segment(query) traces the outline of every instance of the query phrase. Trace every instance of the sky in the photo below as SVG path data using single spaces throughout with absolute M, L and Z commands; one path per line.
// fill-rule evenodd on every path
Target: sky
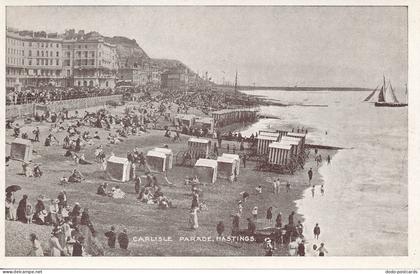
M 404 86 L 407 81 L 407 10 L 403 7 L 335 7 L 273 6 L 233 7 L 223 6 L 104 6 L 100 7 L 84 6 L 13 7 L 9 6 L 6 10 L 6 25 L 20 29 L 60 32 L 72 28 L 98 32 L 108 36 L 125 36 L 136 40 L 140 46 L 151 58 L 163 58 L 178 59 L 200 75 L 207 71 L 210 77 L 217 82 L 228 81 L 233 82 L 237 69 L 239 85 L 272 86 L 307 86 L 376 87 L 384 75 L 391 80 L 394 86 Z

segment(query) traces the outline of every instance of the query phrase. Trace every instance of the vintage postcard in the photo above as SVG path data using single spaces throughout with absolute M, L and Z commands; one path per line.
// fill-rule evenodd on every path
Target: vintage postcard
M 183 3 L 179 5 L 127 2 L 14 2 L 3 4 L 2 79 L 4 178 L 1 192 L 5 207 L 1 223 L 1 249 L 5 267 L 70 267 L 75 263 L 81 267 L 163 267 L 162 261 L 173 267 L 272 267 L 377 267 L 381 268 L 418 267 L 419 230 L 418 173 L 418 111 L 419 11 L 417 4 L 401 1 L 368 3 L 344 1 L 285 3 Z

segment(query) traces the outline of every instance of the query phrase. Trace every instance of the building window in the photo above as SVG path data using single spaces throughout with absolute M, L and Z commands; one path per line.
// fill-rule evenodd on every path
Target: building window
M 45 52 L 46 56 L 47 58 L 48 56 L 48 51 Z
M 37 65 L 39 65 L 39 59 L 35 59 L 37 60 Z
M 70 70 L 67 70 L 67 76 L 70 77 Z
M 78 81 L 78 85 L 80 88 L 81 83 L 82 82 Z
M 56 55 L 56 57 L 59 57 L 59 52 L 57 50 Z
M 57 58 L 56 60 L 56 64 L 58 67 L 59 63 L 59 60 Z
M 59 48 L 59 44 L 57 42 L 56 47 Z
M 32 60 L 29 60 L 29 66 L 33 65 L 32 64 Z
M 49 43 L 46 43 L 46 47 L 47 49 L 49 45 L 47 44 Z
M 106 81 L 106 87 L 108 87 L 108 81 Z
M 87 81 L 83 81 L 83 86 L 87 86 Z
M 41 51 L 41 56 L 44 57 L 44 51 Z
M 37 52 L 37 56 L 39 56 L 39 49 Z
M 29 42 L 29 47 L 32 47 L 32 42 Z
M 32 56 L 31 50 L 29 50 L 29 56 Z
M 25 46 L 25 44 L 26 43 L 22 42 L 22 46 Z
M 50 64 L 52 67 L 53 63 L 53 59 L 50 60 Z

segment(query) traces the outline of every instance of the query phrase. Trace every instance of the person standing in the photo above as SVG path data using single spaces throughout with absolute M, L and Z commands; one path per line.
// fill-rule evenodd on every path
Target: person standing
M 136 175 L 134 180 L 135 184 L 134 182 L 135 193 L 138 195 L 140 191 L 141 180 L 139 176 Z
M 199 225 L 198 224 L 198 214 L 197 216 L 198 207 L 194 208 L 193 207 L 190 211 L 190 217 L 189 221 L 190 225 L 190 228 L 194 230 L 198 229 Z
M 115 248 L 116 238 L 115 227 L 113 226 L 111 226 L 111 230 L 105 233 L 106 238 L 107 236 L 108 242 L 108 246 L 111 248 Z
M 272 181 L 273 189 L 273 193 L 276 194 L 277 192 L 277 179 L 275 179 Z
M 221 221 L 217 224 L 216 229 L 217 232 L 219 237 L 222 237 L 224 230 L 224 225 L 222 221 Z
M 269 225 L 273 224 L 272 223 L 272 207 L 269 207 L 267 210 L 266 214 L 266 218 Z
M 313 185 L 311 189 L 312 197 L 313 198 L 314 198 L 315 190 L 315 185 Z
M 319 239 L 320 231 L 321 233 L 320 228 L 317 222 L 316 225 L 313 230 L 314 236 L 314 238 L 318 240 Z
M 313 176 L 313 172 L 311 167 L 310 170 L 308 172 L 309 184 L 311 181 Z
M 30 236 L 31 246 L 31 250 L 29 254 L 29 256 L 44 256 L 43 250 L 41 244 L 38 239 L 36 235 L 37 234 L 31 233 Z
M 286 192 L 288 193 L 291 189 L 291 184 L 288 180 L 286 184 Z
M 292 211 L 288 218 L 289 224 L 289 226 L 293 227 L 294 225 L 294 215 L 295 213 L 296 212 Z
M 305 246 L 303 241 L 301 241 L 298 245 L 297 251 L 297 255 L 300 256 L 305 256 Z
M 84 238 L 83 236 L 78 236 L 74 244 L 73 245 L 72 256 L 83 256 L 84 252 L 83 250 Z
M 255 223 L 249 218 L 247 218 L 248 224 L 248 232 L 249 236 L 251 236 L 255 235 L 256 227 Z
M 246 167 L 246 154 L 244 154 L 242 158 L 243 162 L 243 165 L 245 169 Z
M 57 228 L 54 228 L 52 232 L 51 238 L 49 240 L 50 256 L 61 256 L 61 253 L 64 253 L 64 249 L 60 245 L 58 237 L 59 231 Z
M 322 184 L 321 187 L 320 191 L 322 196 L 324 195 L 325 189 L 324 191 L 324 187 Z
M 327 160 L 328 166 L 331 162 L 331 158 L 329 154 L 327 157 Z
M 27 200 L 28 196 L 25 194 L 19 202 L 17 210 L 17 220 L 22 222 L 25 223 L 27 222 L 26 218 L 26 214 Z
M 276 223 L 275 227 L 277 228 L 281 228 L 282 226 L 282 215 L 283 214 L 279 213 L 276 218 Z
M 127 250 L 129 242 L 127 234 L 127 230 L 125 227 L 122 232 L 118 235 L 118 242 L 121 249 L 123 249 Z

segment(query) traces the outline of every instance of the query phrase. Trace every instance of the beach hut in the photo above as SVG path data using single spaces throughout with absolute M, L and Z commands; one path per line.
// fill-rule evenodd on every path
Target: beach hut
M 193 137 L 188 140 L 188 147 L 191 153 L 191 157 L 194 159 L 201 157 L 202 158 L 207 158 L 209 154 L 211 146 L 211 141 L 207 139 L 197 138 Z
M 214 118 L 208 117 L 201 117 L 195 121 L 195 125 L 200 128 L 207 128 L 209 133 L 213 133 L 214 127 Z
M 287 136 L 283 136 L 282 135 L 281 140 L 288 141 L 290 141 L 294 146 L 297 140 L 297 147 L 294 149 L 297 150 L 293 153 L 297 155 L 301 153 L 302 144 L 302 140 L 299 138 Z
M 280 134 L 277 132 L 268 131 L 264 131 L 260 130 L 259 132 L 259 136 L 267 136 L 276 138 L 276 141 L 278 141 L 280 137 Z
M 292 145 L 290 144 L 278 142 L 274 142 L 269 145 L 269 157 L 268 162 L 271 164 L 281 166 L 286 166 L 289 162 Z
M 111 156 L 107 161 L 106 170 L 106 172 L 111 179 L 117 181 L 126 182 L 130 180 L 130 167 L 131 169 L 130 163 L 127 158 L 124 158 L 115 156 Z
M 305 144 L 306 138 L 306 134 L 304 133 L 296 133 L 290 132 L 292 133 L 287 133 L 287 136 L 295 138 L 298 138 L 300 141 L 300 151 L 304 151 Z
M 235 160 L 235 165 L 236 175 L 239 175 L 240 165 L 240 159 L 239 155 L 235 154 L 223 153 L 222 156 L 223 157 L 231 158 Z
M 269 144 L 272 144 L 270 143 L 278 141 L 277 137 L 261 135 L 260 134 L 257 138 L 257 154 L 261 155 L 268 154 L 269 148 Z
M 192 127 L 193 126 L 195 122 L 196 116 L 191 114 L 178 114 L 174 117 L 178 120 L 179 123 L 188 127 Z
M 199 158 L 197 161 L 193 169 L 193 174 L 199 178 L 200 182 L 211 183 L 215 183 L 217 178 L 217 168 L 218 164 L 216 160 Z
M 166 161 L 167 157 L 165 153 L 157 151 L 151 150 L 147 152 L 146 157 L 146 161 L 148 166 L 152 172 L 162 172 L 166 171 Z
M 297 156 L 299 151 L 299 140 L 295 139 L 287 139 L 283 138 L 284 136 L 282 138 L 280 141 L 281 144 L 290 145 L 291 145 L 291 151 L 290 156 Z
M 23 161 L 28 162 L 32 160 L 32 149 L 33 147 L 31 141 L 26 139 L 17 138 L 12 142 L 10 150 L 10 158 L 15 160 L 19 160 Z
M 221 156 L 217 158 L 217 176 L 220 178 L 227 179 L 231 181 L 233 181 L 235 174 L 236 160 L 233 158 L 225 157 Z
M 173 153 L 171 149 L 163 148 L 155 148 L 152 150 L 163 153 L 166 155 L 166 170 L 172 169 L 173 165 Z

